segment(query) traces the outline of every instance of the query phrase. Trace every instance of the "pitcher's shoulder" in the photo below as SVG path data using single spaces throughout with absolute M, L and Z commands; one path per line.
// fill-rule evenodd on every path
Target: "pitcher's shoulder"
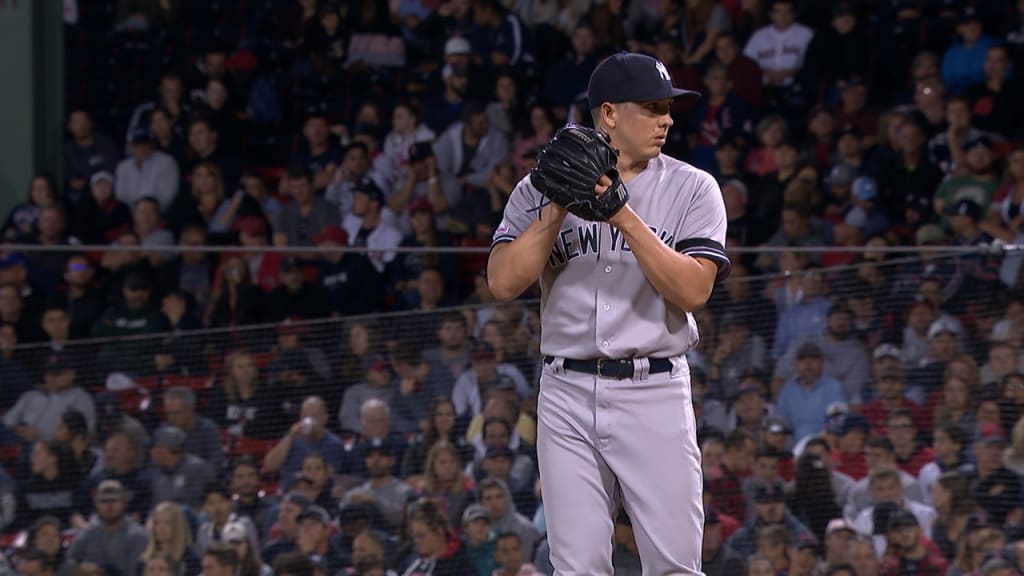
M 664 154 L 662 154 L 654 160 L 656 169 L 688 183 L 694 183 L 700 185 L 713 185 L 717 186 L 717 180 L 708 172 L 702 169 L 696 167 L 686 162 Z

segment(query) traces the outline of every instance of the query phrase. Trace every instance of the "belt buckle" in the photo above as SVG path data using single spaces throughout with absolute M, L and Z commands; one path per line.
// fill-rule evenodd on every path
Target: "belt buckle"
M 597 359 L 597 369 L 598 375 L 608 378 L 612 378 L 621 380 L 632 376 L 633 372 L 633 364 L 631 360 L 613 360 L 602 358 Z M 608 372 L 604 371 L 607 366 Z

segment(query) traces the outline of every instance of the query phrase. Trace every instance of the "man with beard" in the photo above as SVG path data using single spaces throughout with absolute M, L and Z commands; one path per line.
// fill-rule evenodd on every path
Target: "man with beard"
M 261 488 L 261 484 L 258 465 L 251 458 L 243 457 L 236 461 L 232 473 L 230 483 L 233 505 L 233 515 L 249 518 L 259 533 L 261 542 L 266 535 L 262 532 L 274 503 L 274 498 L 263 494 Z
M 135 572 L 137 561 L 149 543 L 149 535 L 143 527 L 125 515 L 126 501 L 124 489 L 118 480 L 108 480 L 101 483 L 95 496 L 96 508 L 96 520 L 77 535 L 68 552 L 68 556 L 80 565 L 87 563 L 105 567 L 117 574 L 127 575 Z
M 744 557 L 752 556 L 756 549 L 758 531 L 768 526 L 783 526 L 792 537 L 796 538 L 802 535 L 811 536 L 809 529 L 787 509 L 785 488 L 781 479 L 769 483 L 758 482 L 754 487 L 755 515 L 740 527 L 730 538 L 728 542 L 728 546 Z

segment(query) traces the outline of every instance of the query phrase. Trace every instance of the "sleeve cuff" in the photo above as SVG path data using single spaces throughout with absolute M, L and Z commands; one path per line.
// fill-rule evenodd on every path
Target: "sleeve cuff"
M 718 266 L 718 273 L 716 277 L 716 283 L 726 279 L 731 271 L 731 263 L 722 244 L 710 239 L 700 238 L 690 238 L 676 242 L 675 249 L 676 251 L 695 258 L 703 258 L 711 260 Z
M 490 248 L 492 249 L 496 246 L 500 244 L 514 241 L 517 237 L 510 235 L 502 235 L 495 237 L 492 241 Z

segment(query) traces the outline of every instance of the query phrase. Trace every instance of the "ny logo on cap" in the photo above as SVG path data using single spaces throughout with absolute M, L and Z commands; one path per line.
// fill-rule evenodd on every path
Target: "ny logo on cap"
M 660 76 L 667 82 L 672 82 L 668 71 L 664 64 L 660 61 L 656 61 L 656 69 Z

